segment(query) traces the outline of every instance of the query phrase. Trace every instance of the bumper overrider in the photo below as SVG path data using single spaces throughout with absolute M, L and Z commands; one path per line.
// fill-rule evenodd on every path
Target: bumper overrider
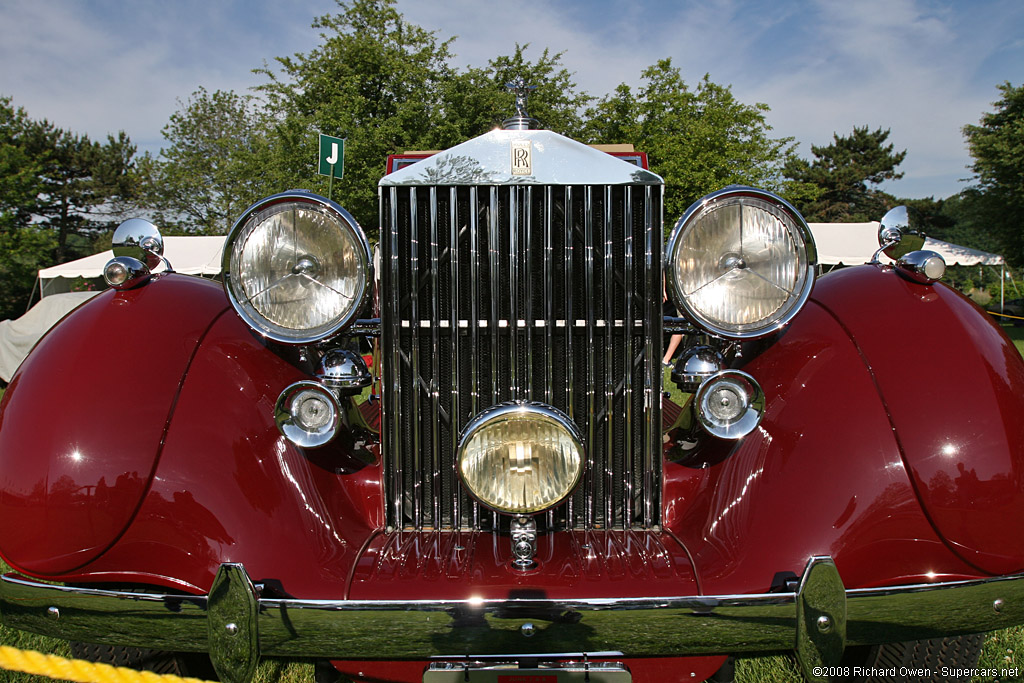
M 912 640 L 996 630 L 1024 622 L 1024 575 L 930 584 L 864 589 L 845 589 L 831 557 L 810 558 L 796 591 L 767 594 L 564 600 L 349 601 L 263 598 L 241 564 L 222 564 L 209 594 L 194 596 L 125 592 L 45 584 L 8 574 L 0 579 L 0 611 L 4 626 L 72 640 L 178 651 L 208 652 L 221 679 L 234 683 L 250 681 L 260 656 L 339 659 L 430 659 L 465 662 L 475 657 L 556 655 L 559 660 L 587 654 L 605 658 L 762 653 L 793 650 L 809 680 L 822 680 L 815 672 L 838 664 L 845 646 Z

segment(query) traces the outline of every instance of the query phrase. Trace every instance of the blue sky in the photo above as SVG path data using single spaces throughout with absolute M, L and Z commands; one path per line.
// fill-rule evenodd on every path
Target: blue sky
M 599 97 L 623 82 L 638 86 L 642 69 L 669 56 L 693 85 L 707 72 L 715 83 L 730 84 L 740 101 L 766 103 L 775 135 L 794 137 L 807 157 L 812 144 L 828 144 L 834 132 L 847 135 L 858 124 L 892 129 L 890 140 L 909 153 L 902 167 L 906 177 L 885 187 L 903 197 L 948 196 L 963 188 L 970 162 L 961 133 L 962 125 L 976 122 L 998 97 L 996 85 L 1007 80 L 1018 86 L 1024 79 L 1024 3 L 1019 0 L 938 1 L 926 0 L 780 0 L 773 2 L 662 0 L 522 0 L 516 3 L 473 0 L 398 1 L 405 19 L 436 32 L 440 38 L 455 36 L 456 65 L 483 65 L 491 57 L 512 52 L 516 43 L 529 43 L 534 57 L 545 47 L 565 53 L 563 60 L 582 88 Z M 101 139 L 108 133 L 124 129 L 142 150 L 157 152 L 162 142 L 161 129 L 178 106 L 195 88 L 244 90 L 264 80 L 251 71 L 276 57 L 313 49 L 318 38 L 311 19 L 337 8 L 333 0 L 4 0 L 0 5 L 0 94 L 10 96 L 32 116 Z

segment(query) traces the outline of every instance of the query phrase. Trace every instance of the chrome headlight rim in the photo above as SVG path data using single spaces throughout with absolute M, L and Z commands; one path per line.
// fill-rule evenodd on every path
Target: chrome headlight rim
M 705 330 L 716 336 L 741 340 L 759 338 L 773 333 L 786 326 L 802 309 L 810 296 L 816 276 L 817 253 L 812 234 L 808 224 L 798 210 L 791 204 L 774 193 L 748 186 L 733 185 L 707 195 L 692 204 L 674 226 L 667 241 L 664 254 L 667 293 L 674 306 Z M 744 198 L 759 200 L 771 205 L 789 219 L 784 225 L 799 243 L 797 247 L 802 248 L 805 263 L 798 273 L 799 290 L 773 315 L 767 317 L 755 326 L 742 325 L 738 328 L 717 324 L 692 305 L 681 290 L 675 275 L 676 254 L 688 229 L 706 214 L 735 202 L 742 204 Z
M 365 233 L 351 214 L 335 202 L 310 192 L 299 190 L 291 190 L 264 198 L 250 206 L 232 226 L 226 237 L 222 254 L 221 269 L 224 289 L 235 312 L 249 327 L 262 336 L 275 342 L 291 345 L 309 345 L 332 339 L 354 323 L 370 294 L 373 280 L 371 251 Z M 325 212 L 338 222 L 342 229 L 347 231 L 355 244 L 358 261 L 357 266 L 362 276 L 349 313 L 326 326 L 319 326 L 309 333 L 289 332 L 260 315 L 237 291 L 239 276 L 232 267 L 235 244 L 239 238 L 250 235 L 253 230 L 246 230 L 253 217 L 274 206 L 288 203 L 303 203 Z
M 542 514 L 563 504 L 578 487 L 583 478 L 583 474 L 587 464 L 587 457 L 582 432 L 569 416 L 556 408 L 544 403 L 528 401 L 512 401 L 495 405 L 482 410 L 467 424 L 457 442 L 455 468 L 462 487 L 472 499 L 488 509 L 503 514 L 516 517 L 528 517 Z M 564 430 L 579 454 L 579 467 L 560 497 L 541 506 L 524 510 L 511 510 L 503 509 L 480 497 L 466 478 L 463 467 L 464 451 L 471 441 L 482 429 L 494 426 L 510 419 L 517 419 L 527 414 L 552 423 Z

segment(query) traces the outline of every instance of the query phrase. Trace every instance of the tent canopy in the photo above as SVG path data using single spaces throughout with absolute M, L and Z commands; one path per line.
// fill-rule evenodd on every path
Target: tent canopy
M 818 263 L 826 265 L 856 265 L 868 262 L 878 248 L 878 222 L 866 223 L 809 223 L 818 251 Z M 1004 260 L 1002 256 L 933 239 L 927 238 L 923 248 L 938 252 L 944 259 L 947 265 L 1004 265 Z M 884 254 L 879 257 L 882 262 L 890 262 Z
M 164 254 L 176 272 L 192 275 L 217 275 L 221 269 L 221 255 L 225 238 L 221 236 L 165 236 L 164 241 Z M 100 278 L 105 265 L 114 256 L 111 250 L 73 261 L 39 270 L 40 290 L 44 296 L 63 291 L 69 291 L 70 280 L 77 278 Z

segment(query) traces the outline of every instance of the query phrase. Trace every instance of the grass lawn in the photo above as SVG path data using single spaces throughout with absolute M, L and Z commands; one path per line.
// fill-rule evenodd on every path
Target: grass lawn
M 1003 323 L 1001 326 L 1003 330 L 1013 342 L 1021 354 L 1024 355 L 1024 326 L 1015 326 L 1011 324 Z

